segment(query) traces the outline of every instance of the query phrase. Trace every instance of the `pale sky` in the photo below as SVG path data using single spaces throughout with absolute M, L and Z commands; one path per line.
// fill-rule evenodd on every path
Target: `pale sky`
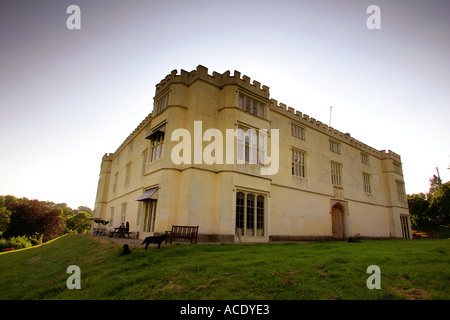
M 84 205 L 94 208 L 102 154 L 113 152 L 151 111 L 156 84 L 174 69 L 191 71 L 201 64 L 213 72 L 237 71 L 271 88 L 270 97 L 328 124 L 332 105 L 331 126 L 378 150 L 392 150 L 402 156 L 406 193 L 426 192 L 437 166 L 444 182 L 450 181 L 450 129 L 450 1 L 314 0 L 298 1 L 230 0 L 225 1 L 203 0 L 130 1 L 102 0 L 21 0 L 0 2 L 0 194 L 66 203 L 73 208 Z M 66 26 L 68 5 L 78 5 L 81 10 L 81 30 L 69 30 Z M 381 30 L 369 30 L 365 24 L 370 15 L 366 11 L 371 4 L 381 8 Z

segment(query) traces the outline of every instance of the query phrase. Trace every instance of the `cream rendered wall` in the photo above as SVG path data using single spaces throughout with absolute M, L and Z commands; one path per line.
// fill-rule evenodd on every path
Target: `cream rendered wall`
M 208 239 L 233 241 L 235 232 L 236 193 L 241 190 L 265 195 L 265 237 L 242 239 L 246 241 L 267 241 L 278 236 L 296 238 L 328 238 L 332 236 L 331 209 L 334 203 L 339 202 L 345 209 L 345 227 L 346 237 L 358 234 L 369 237 L 401 237 L 400 215 L 409 215 L 407 205 L 397 199 L 395 181 L 403 181 L 403 177 L 394 172 L 393 161 L 401 162 L 393 153 L 367 151 L 370 161 L 369 167 L 361 163 L 361 154 L 366 147 L 355 147 L 348 135 L 337 135 L 333 130 L 322 130 L 320 124 L 300 116 L 268 99 L 268 92 L 264 91 L 260 95 L 232 81 L 228 84 L 219 87 L 216 82 L 220 75 L 212 77 L 199 76 L 205 70 L 197 69 L 198 73 L 182 74 L 183 81 L 173 81 L 157 88 L 156 100 L 169 92 L 168 106 L 162 113 L 148 116 L 115 153 L 103 159 L 96 201 L 96 215 L 109 220 L 110 207 L 114 206 L 114 228 L 120 220 L 121 203 L 127 202 L 127 217 L 132 231 L 140 231 L 140 239 L 150 234 L 142 232 L 142 222 L 137 226 L 139 203 L 136 199 L 148 188 L 159 186 L 155 233 L 162 233 L 175 224 L 200 226 L 200 234 L 208 235 Z M 259 165 L 194 163 L 194 121 L 202 121 L 202 135 L 207 129 L 216 128 L 222 131 L 225 148 L 226 128 L 235 130 L 241 125 L 261 129 L 279 129 L 280 168 L 277 174 L 272 176 L 261 176 Z M 170 151 L 179 141 L 171 141 L 171 133 L 177 128 L 185 128 L 192 134 L 191 164 L 173 164 Z M 150 148 L 150 141 L 144 138 L 155 128 L 165 122 L 166 130 L 163 159 L 146 163 L 146 174 L 142 175 L 143 151 Z M 237 108 L 239 91 L 266 104 L 265 119 L 260 118 Z M 291 151 L 292 147 L 306 152 L 306 178 L 294 177 L 291 172 Z M 343 188 L 333 187 L 331 183 L 330 164 L 331 160 L 343 165 Z M 291 122 L 305 129 L 305 141 L 291 135 Z M 371 174 L 371 195 L 364 193 L 362 172 Z M 329 151 L 329 139 L 334 139 L 341 144 L 341 155 Z M 125 185 L 125 167 L 131 162 L 130 184 Z M 117 190 L 113 191 L 115 172 L 119 172 Z M 205 147 L 211 142 L 202 142 L 202 153 Z M 271 147 L 269 138 L 269 157 Z

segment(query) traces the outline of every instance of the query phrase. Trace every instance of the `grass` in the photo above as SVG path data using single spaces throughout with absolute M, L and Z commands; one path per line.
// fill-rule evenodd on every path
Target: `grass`
M 163 246 L 159 249 L 150 246 L 146 252 L 143 247 L 133 248 L 130 256 L 119 256 L 122 249 L 120 245 L 106 241 L 100 241 L 86 236 L 70 235 L 39 247 L 0 255 L 0 299 L 90 299 L 127 299 L 246 300 L 277 300 L 315 300 L 332 299 L 355 300 L 428 299 L 448 300 L 450 296 L 449 282 L 450 278 L 449 257 L 450 239 L 367 241 L 360 243 L 332 242 L 249 244 L 179 245 Z M 65 284 L 69 276 L 66 272 L 68 265 L 79 265 L 81 272 L 81 290 L 69 290 Z M 378 265 L 381 271 L 381 289 L 368 290 L 366 283 L 369 276 L 366 272 L 369 265 Z

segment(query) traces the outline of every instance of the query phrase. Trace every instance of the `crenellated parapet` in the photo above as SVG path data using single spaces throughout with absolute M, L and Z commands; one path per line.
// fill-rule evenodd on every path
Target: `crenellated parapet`
M 169 88 L 170 84 L 181 83 L 188 86 L 198 80 L 202 80 L 220 88 L 229 85 L 236 85 L 269 100 L 269 108 L 274 111 L 280 113 L 305 126 L 322 132 L 334 139 L 344 142 L 378 158 L 383 159 L 391 159 L 400 162 L 400 156 L 392 151 L 378 150 L 369 146 L 354 138 L 348 133 L 344 133 L 324 123 L 285 104 L 270 98 L 269 87 L 255 80 L 251 81 L 250 77 L 243 75 L 242 77 L 240 72 L 235 70 L 232 76 L 229 70 L 221 74 L 217 72 L 208 73 L 208 68 L 198 64 L 196 69 L 189 72 L 181 69 L 179 73 L 175 69 L 156 85 L 156 90 L 154 99 L 158 99 Z M 149 114 L 123 142 L 115 153 L 103 156 L 114 158 L 151 120 L 152 114 Z
M 244 75 L 241 77 L 241 72 L 235 71 L 232 76 L 229 70 L 221 74 L 213 71 L 212 75 L 208 74 L 208 68 L 200 65 L 196 69 L 190 72 L 183 70 L 178 73 L 174 70 L 164 78 L 161 82 L 156 85 L 155 99 L 168 88 L 171 83 L 182 83 L 188 85 L 199 79 L 207 82 L 220 88 L 227 85 L 237 85 L 265 98 L 269 99 L 270 95 L 268 87 L 255 80 L 251 82 L 251 80 L 248 76 Z
M 278 103 L 278 101 L 274 99 L 270 99 L 270 108 L 275 111 L 284 115 L 305 126 L 322 132 L 335 139 L 353 146 L 368 154 L 370 154 L 378 158 L 385 159 L 392 159 L 400 162 L 400 156 L 392 151 L 378 150 L 369 146 L 354 138 L 348 133 L 344 133 L 308 115 L 294 109 L 294 108 L 287 106 L 283 103 Z
M 113 153 L 105 153 L 103 157 L 102 158 L 102 162 L 112 161 L 114 157 L 115 154 Z
M 117 155 L 118 155 L 121 150 L 141 131 L 150 121 L 152 117 L 152 113 L 150 113 L 134 130 L 122 143 L 115 152 L 111 154 L 112 159 L 113 158 Z M 105 154 L 104 158 L 106 156 Z
M 381 150 L 381 158 L 386 159 L 391 159 L 400 163 L 401 163 L 401 156 L 396 153 L 390 150 L 389 150 L 386 152 L 385 150 Z

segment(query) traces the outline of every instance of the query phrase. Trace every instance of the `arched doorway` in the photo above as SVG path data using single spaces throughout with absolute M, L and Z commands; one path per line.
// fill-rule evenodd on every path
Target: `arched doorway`
M 333 238 L 338 239 L 344 239 L 345 235 L 344 212 L 343 208 L 338 204 L 335 204 L 332 208 L 331 212 L 332 218 L 332 232 Z

